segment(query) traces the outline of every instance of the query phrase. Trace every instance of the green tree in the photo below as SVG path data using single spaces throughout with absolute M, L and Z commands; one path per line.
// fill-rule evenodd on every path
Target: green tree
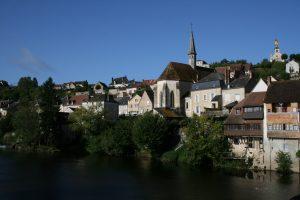
M 27 105 L 25 106 L 20 106 L 16 112 L 14 114 L 12 123 L 16 134 L 16 141 L 15 139 L 16 144 L 19 144 L 29 146 L 34 146 L 39 144 L 40 138 L 39 121 L 38 114 L 36 110 L 36 107 L 32 105 Z
M 69 117 L 70 127 L 73 131 L 83 135 L 83 137 L 87 138 L 93 135 L 98 135 L 106 129 L 111 127 L 111 122 L 104 119 L 104 115 L 103 112 L 99 112 L 97 107 L 91 107 L 87 109 L 83 108 L 77 109 L 72 113 L 71 113 Z
M 104 131 L 101 137 L 101 146 L 104 152 L 108 154 L 109 155 L 116 155 L 114 156 L 127 155 L 132 154 L 134 151 L 134 144 L 132 140 L 132 120 L 123 119 L 118 121 L 117 121 L 113 128 L 108 129 Z
M 59 101 L 57 97 L 56 91 L 54 88 L 54 83 L 51 77 L 47 79 L 40 88 L 39 101 L 40 123 L 42 138 L 44 144 L 48 146 L 52 146 L 56 144 L 56 141 L 58 137 L 59 131 L 59 125 L 58 116 L 59 112 L 58 105 L 58 101 Z
M 185 150 L 178 159 L 184 162 L 196 167 L 203 166 L 207 166 L 218 165 L 223 161 L 223 157 L 224 153 L 229 152 L 229 144 L 227 140 L 223 134 L 222 124 L 220 122 L 216 122 L 209 118 L 203 116 L 199 117 L 198 116 L 194 116 L 187 125 L 185 130 L 186 134 L 186 141 L 184 145 Z
M 169 135 L 168 128 L 168 126 L 166 120 L 158 115 L 153 114 L 149 113 L 145 113 L 144 115 L 138 117 L 135 122 L 133 126 L 132 135 L 133 133 L 133 140 L 136 145 L 139 149 L 140 150 L 144 150 L 149 151 L 152 155 L 159 154 L 161 153 L 164 148 L 164 145 Z
M 37 95 L 38 83 L 36 78 L 27 77 L 24 77 L 20 78 L 18 83 L 17 90 L 19 94 L 21 104 L 25 103 L 26 104 L 32 101 L 34 101 Z
M 284 60 L 287 60 L 288 59 L 288 55 L 286 54 L 282 54 L 281 58 Z
M 290 154 L 282 151 L 278 151 L 280 152 L 277 152 L 275 160 L 278 165 L 277 170 L 279 173 L 285 175 L 291 173 L 291 168 L 292 162 Z

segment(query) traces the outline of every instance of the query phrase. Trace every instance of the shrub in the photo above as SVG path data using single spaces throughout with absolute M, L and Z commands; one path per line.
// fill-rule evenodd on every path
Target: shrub
M 91 136 L 87 139 L 87 143 L 86 150 L 90 153 L 98 153 L 102 152 L 101 143 L 101 136 L 99 135 L 95 136 Z
M 133 140 L 136 145 L 139 149 L 140 150 L 149 150 L 152 155 L 161 153 L 164 147 L 164 144 L 169 135 L 168 128 L 167 124 L 164 118 L 160 117 L 159 115 L 155 115 L 150 113 L 146 113 L 143 115 L 138 117 L 134 124 L 132 132 L 133 136 Z
M 101 147 L 105 153 L 109 155 L 113 155 L 117 156 L 124 155 L 132 154 L 134 151 L 134 144 L 132 140 L 131 130 L 132 126 L 132 122 L 128 120 L 121 120 L 116 123 L 114 127 L 103 132 L 100 143 L 101 143 Z
M 296 157 L 300 159 L 300 151 L 299 149 L 296 153 Z
M 177 163 L 178 153 L 177 151 L 171 150 L 172 151 L 165 152 L 161 157 L 161 161 L 164 163 Z
M 278 165 L 277 170 L 277 171 L 282 174 L 287 174 L 291 173 L 291 168 L 292 162 L 291 157 L 289 153 L 286 153 L 282 151 L 278 151 L 275 160 Z

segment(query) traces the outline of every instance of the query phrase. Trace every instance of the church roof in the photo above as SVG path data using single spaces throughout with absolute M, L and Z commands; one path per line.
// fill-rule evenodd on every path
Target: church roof
M 176 62 L 170 62 L 165 69 L 158 79 L 158 81 L 161 80 L 173 80 L 189 82 L 196 82 L 202 78 L 213 72 L 214 70 L 209 68 L 199 67 L 197 65 L 195 69 L 193 69 L 190 65 Z

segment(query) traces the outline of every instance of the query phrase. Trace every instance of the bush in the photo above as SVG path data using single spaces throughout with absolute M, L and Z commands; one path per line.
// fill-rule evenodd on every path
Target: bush
M 134 144 L 132 140 L 132 136 L 131 132 L 132 126 L 132 122 L 128 120 L 121 120 L 116 123 L 114 127 L 110 129 L 108 129 L 101 135 L 101 139 L 100 144 L 101 142 L 101 147 L 106 154 L 115 156 L 126 155 L 132 154 L 134 151 Z
M 277 170 L 280 174 L 287 174 L 291 173 L 291 168 L 292 162 L 291 157 L 289 153 L 286 153 L 282 151 L 278 151 L 275 160 L 278 165 Z
M 166 120 L 160 116 L 149 113 L 145 113 L 144 115 L 138 117 L 134 124 L 132 132 L 133 136 L 133 140 L 136 145 L 139 149 L 140 150 L 149 150 L 151 154 L 152 155 L 156 154 L 160 154 L 164 148 L 164 145 L 167 139 L 169 134 L 168 130 L 168 126 Z
M 165 152 L 161 157 L 161 161 L 164 163 L 177 163 L 178 153 L 177 151 L 171 150 L 172 151 Z
M 299 149 L 296 153 L 296 157 L 300 159 L 300 151 Z
M 94 153 L 98 153 L 102 152 L 101 143 L 101 136 L 99 135 L 95 136 L 90 136 L 87 140 L 87 144 L 86 149 L 88 152 L 93 154 Z

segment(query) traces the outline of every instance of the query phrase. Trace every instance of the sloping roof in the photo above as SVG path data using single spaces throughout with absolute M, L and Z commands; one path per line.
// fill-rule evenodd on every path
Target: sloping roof
M 75 105 L 80 105 L 84 102 L 89 100 L 89 96 L 87 95 L 74 95 L 76 96 L 72 96 L 70 99 L 70 101 L 74 102 Z
M 192 86 L 191 91 L 204 90 L 214 88 L 220 88 L 224 85 L 223 82 L 224 81 L 215 80 L 217 81 L 202 82 L 194 83 Z
M 115 101 L 118 102 L 119 105 L 127 105 L 130 98 L 129 96 L 124 96 L 126 97 L 121 97 L 115 98 Z
M 226 69 L 228 69 L 228 67 L 231 72 L 234 71 L 246 71 L 251 69 L 252 68 L 252 64 L 247 63 L 243 64 L 245 63 L 236 63 L 232 64 L 223 64 L 225 65 L 221 67 L 217 67 L 215 68 L 217 72 L 224 74 L 225 74 Z
M 87 101 L 92 102 L 109 102 L 116 103 L 116 102 L 113 97 L 113 95 L 102 94 L 98 94 L 98 95 L 93 96 Z
M 206 76 L 199 81 L 200 82 L 206 82 L 211 81 L 224 80 L 225 77 L 224 74 L 216 72 L 215 72 L 213 73 L 212 73 Z
M 255 86 L 257 83 L 258 82 L 254 79 L 249 77 L 241 77 L 239 78 L 238 78 L 229 83 L 229 84 L 225 85 L 223 89 L 227 89 L 240 88 L 245 88 L 246 93 L 251 92 L 251 91 Z M 229 85 L 229 87 L 227 86 Z
M 123 84 L 123 83 L 127 84 L 129 82 L 127 77 L 126 76 L 122 77 L 112 78 L 112 82 L 111 85 L 118 84 Z
M 251 93 L 250 93 L 240 102 L 236 105 L 236 108 L 247 107 L 258 106 L 262 106 L 263 104 L 266 93 L 267 92 L 253 92 Z
M 145 92 L 146 92 L 148 96 L 152 103 L 153 101 L 154 103 L 154 92 L 151 90 L 145 90 Z
M 165 118 L 180 118 L 184 117 L 184 116 L 174 110 L 167 108 L 154 108 L 157 112 Z
M 300 80 L 289 80 L 287 81 L 281 81 L 271 82 L 271 84 L 268 88 L 265 99 L 265 103 L 285 103 L 296 102 L 300 102 Z
M 174 62 L 170 62 L 165 69 L 158 79 L 158 81 L 161 80 L 173 80 L 189 82 L 196 82 L 202 78 L 206 76 L 214 71 L 213 69 L 201 67 L 196 67 L 194 70 L 190 65 L 181 63 Z
M 221 101 L 222 99 L 222 95 L 216 95 L 216 97 L 215 95 L 211 101 Z

